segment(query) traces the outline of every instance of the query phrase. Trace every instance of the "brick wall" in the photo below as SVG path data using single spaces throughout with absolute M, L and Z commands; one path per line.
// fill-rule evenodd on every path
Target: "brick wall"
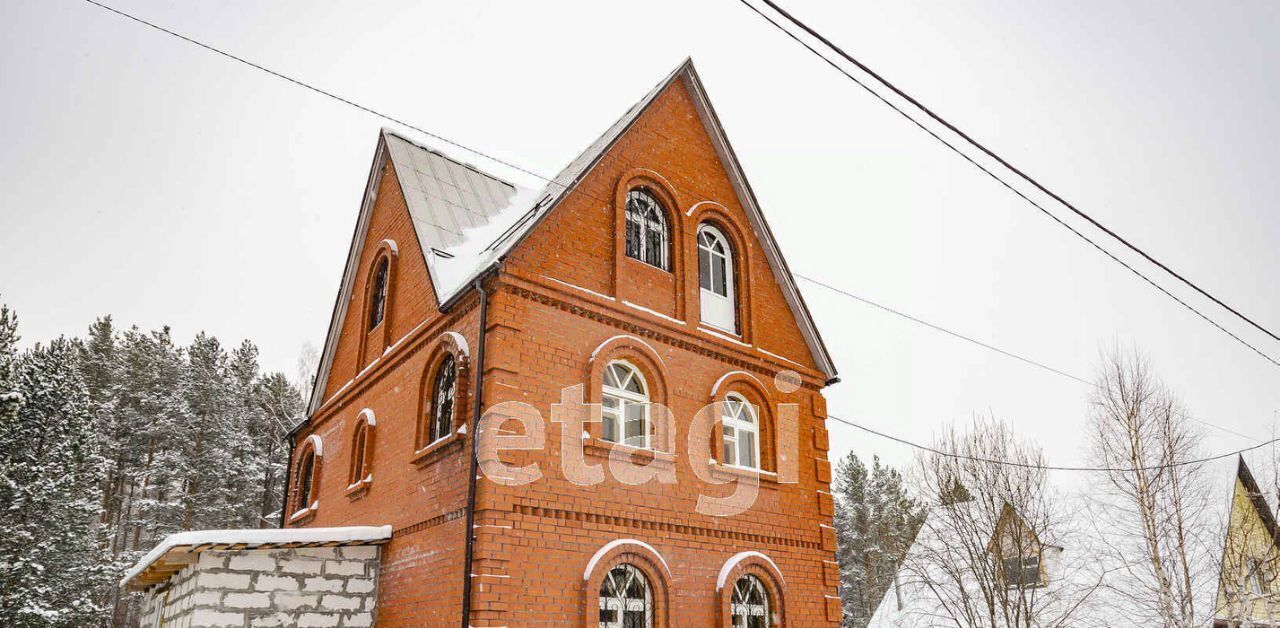
M 586 178 L 510 256 L 490 287 L 483 405 L 520 400 L 548 417 L 566 385 L 585 384 L 589 402 L 599 391 L 592 374 L 605 341 L 624 335 L 608 353 L 649 365 L 651 382 L 673 411 L 668 443 L 676 447 L 659 461 L 678 483 L 625 486 L 607 472 L 604 484 L 576 487 L 559 471 L 559 425 L 547 423 L 547 445 L 542 451 L 505 453 L 501 460 L 514 465 L 538 462 L 545 477 L 532 485 L 508 488 L 482 478 L 477 497 L 473 626 L 590 625 L 601 570 L 623 560 L 643 564 L 663 595 L 659 625 L 688 626 L 727 625 L 727 592 L 717 588 L 722 573 L 757 575 L 769 587 L 780 625 L 833 627 L 839 619 L 823 389 L 825 385 L 742 206 L 696 111 L 686 85 L 678 80 L 663 92 Z M 292 526 L 393 525 L 393 538 L 383 551 L 378 626 L 443 626 L 456 624 L 461 602 L 469 433 L 423 455 L 413 445 L 425 387 L 445 332 L 458 332 L 474 352 L 480 331 L 474 293 L 443 315 L 436 310 L 426 269 L 391 168 L 385 168 L 350 306 L 323 404 L 298 439 L 317 433 L 325 443 L 317 512 Z M 728 518 L 700 515 L 695 508 L 699 495 L 723 496 L 727 489 L 701 480 L 684 448 L 694 414 L 732 389 L 760 406 L 768 422 L 765 469 L 757 501 L 749 511 Z M 698 325 L 696 227 L 703 220 L 715 221 L 735 244 L 740 329 L 735 338 L 705 330 Z M 622 253 L 622 195 L 637 182 L 659 191 L 674 225 L 671 272 L 641 266 Z M 358 351 L 364 280 L 378 243 L 389 237 L 400 243 L 389 352 L 366 370 Z M 371 484 L 356 493 L 347 491 L 351 433 L 364 408 L 377 415 Z M 773 377 L 785 371 L 799 374 L 799 388 L 778 389 Z M 779 422 L 781 404 L 796 405 L 795 422 Z M 468 421 L 469 398 L 462 394 L 456 423 Z M 598 451 L 587 455 L 588 465 L 609 466 Z M 470 393 L 471 376 L 460 381 L 461 393 Z M 584 573 L 593 557 L 600 561 L 595 573 Z
M 377 545 L 352 547 L 232 550 L 205 550 L 196 560 L 163 583 L 149 588 L 144 596 L 141 626 L 145 628 L 162 625 L 167 628 L 258 627 L 365 627 L 373 625 L 377 590 L 379 551 Z

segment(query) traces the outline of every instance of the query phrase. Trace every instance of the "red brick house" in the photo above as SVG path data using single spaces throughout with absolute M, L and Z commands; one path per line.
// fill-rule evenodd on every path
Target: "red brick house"
M 394 532 L 382 550 L 376 613 L 378 626 L 835 626 L 839 620 L 824 389 L 837 375 L 693 66 L 686 61 L 634 106 L 541 191 L 527 191 L 388 131 L 381 132 L 306 420 L 295 433 L 284 526 L 291 528 L 390 524 Z M 526 412 L 544 417 L 545 433 L 524 449 L 480 456 L 512 466 L 537 465 L 534 482 L 517 483 L 474 469 L 472 450 L 478 412 L 509 402 L 527 403 L 489 416 Z M 749 509 L 706 515 L 699 498 L 723 498 L 742 480 L 759 483 Z M 514 442 L 531 428 L 487 422 L 481 430 Z M 609 453 L 631 460 L 650 481 L 627 479 Z M 564 469 L 566 449 L 576 451 L 584 469 Z

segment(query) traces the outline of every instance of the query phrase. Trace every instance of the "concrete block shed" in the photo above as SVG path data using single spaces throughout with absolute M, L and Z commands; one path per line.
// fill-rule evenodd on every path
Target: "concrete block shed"
M 190 628 L 281 626 L 314 627 L 372 627 L 374 620 L 381 545 L 390 540 L 391 526 L 295 529 L 211 530 L 179 533 L 169 536 L 124 576 L 121 586 L 144 594 L 141 627 Z

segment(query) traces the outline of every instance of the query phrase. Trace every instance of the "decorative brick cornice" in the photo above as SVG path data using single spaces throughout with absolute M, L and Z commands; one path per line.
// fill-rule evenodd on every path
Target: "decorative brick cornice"
M 393 530 L 392 534 L 392 538 L 397 538 L 417 533 L 463 517 L 466 511 L 464 507 L 444 513 L 405 527 Z
M 623 318 L 608 311 L 601 305 L 589 302 L 577 296 L 563 298 L 557 295 L 558 290 L 508 274 L 497 286 L 500 290 L 521 298 L 561 310 L 570 314 L 615 327 L 635 336 L 653 340 L 690 352 L 717 360 L 743 370 L 749 370 L 767 377 L 773 377 L 779 369 L 771 369 L 762 365 L 763 359 L 751 360 L 720 350 L 707 341 L 697 341 L 660 330 L 651 325 L 642 325 Z M 814 383 L 814 375 L 806 369 L 801 378 L 802 386 L 809 391 L 818 392 L 823 387 Z M 789 367 L 782 367 L 786 369 L 799 370 Z
M 791 536 L 761 534 L 727 528 L 715 528 L 647 519 L 629 515 L 615 515 L 599 512 L 553 508 L 522 503 L 512 504 L 512 511 L 519 514 L 561 520 L 629 528 L 670 535 L 675 534 L 687 536 L 726 539 L 748 543 L 758 546 L 768 545 L 815 550 L 822 549 L 822 543 Z

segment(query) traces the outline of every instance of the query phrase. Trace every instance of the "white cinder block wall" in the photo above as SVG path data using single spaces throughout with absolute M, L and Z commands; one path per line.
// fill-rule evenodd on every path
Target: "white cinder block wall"
M 209 550 L 200 553 L 197 560 L 161 583 L 145 591 L 141 628 L 288 627 L 310 628 L 363 627 L 373 626 L 380 547 L 373 545 L 344 547 L 281 549 Z

